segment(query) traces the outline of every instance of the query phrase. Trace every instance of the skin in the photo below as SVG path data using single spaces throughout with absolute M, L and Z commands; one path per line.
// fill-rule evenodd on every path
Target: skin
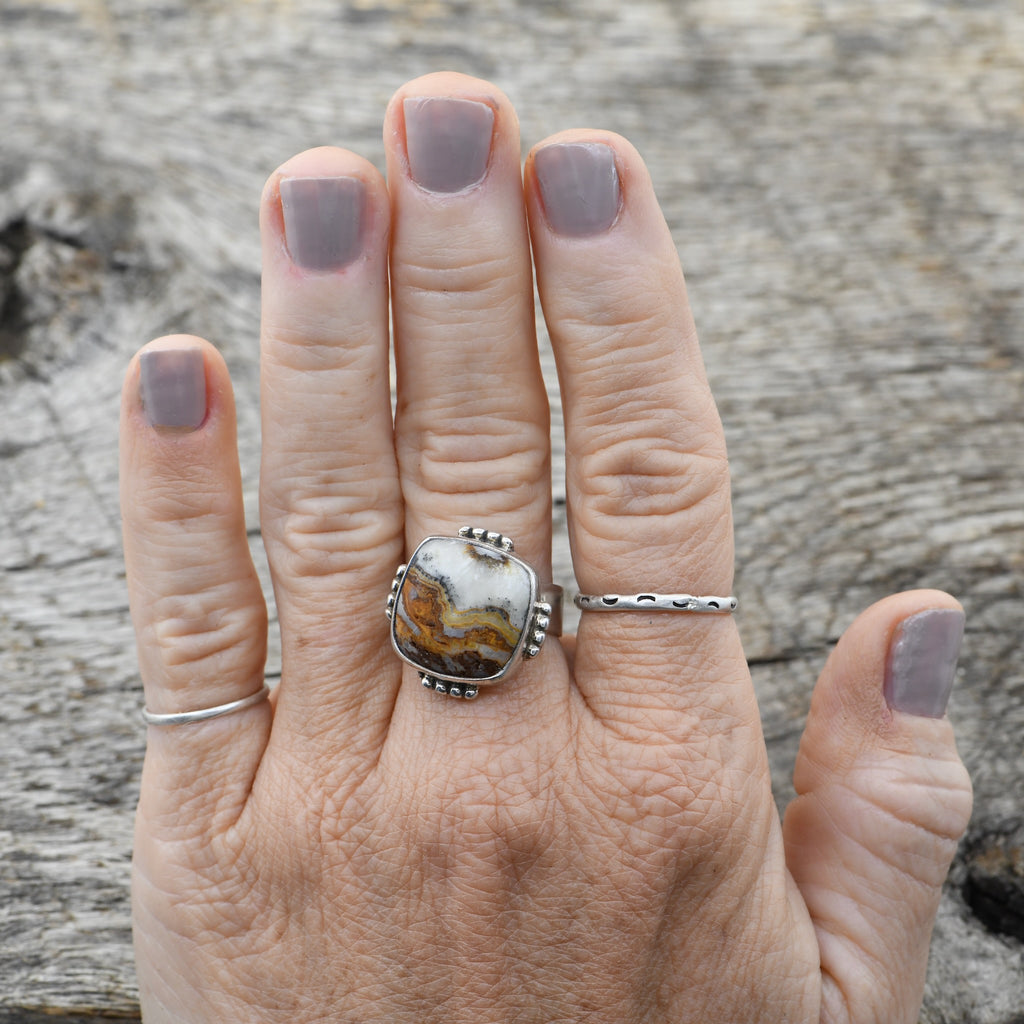
M 545 141 L 597 141 L 614 149 L 623 205 L 610 229 L 581 239 L 558 236 L 548 224 L 529 155 L 522 180 L 517 120 L 508 99 L 488 82 L 440 73 L 404 85 L 386 113 L 387 183 L 365 159 L 336 148 L 298 154 L 270 177 L 261 201 L 263 247 L 261 522 L 282 634 L 283 678 L 272 700 L 206 723 L 150 728 L 136 832 L 133 896 L 140 991 L 146 1023 L 175 1022 L 829 1022 L 915 1022 L 939 890 L 970 812 L 970 786 L 947 721 L 891 712 L 882 697 L 888 643 L 906 616 L 957 602 L 933 590 L 894 595 L 869 609 L 847 631 L 818 681 L 796 769 L 797 800 L 778 821 L 754 691 L 732 616 L 584 614 L 577 638 L 550 641 L 513 681 L 466 703 L 427 693 L 390 651 L 382 608 L 395 568 L 423 536 L 481 524 L 515 538 L 517 553 L 550 579 L 549 417 L 535 344 L 531 256 L 557 360 L 566 426 L 566 470 L 574 567 L 581 591 L 731 593 L 733 558 L 728 471 L 722 432 L 704 373 L 677 255 L 640 156 L 624 139 L 601 131 L 569 132 Z M 140 401 L 137 357 L 126 374 L 122 420 L 123 511 L 128 578 L 147 706 L 159 713 L 212 706 L 250 694 L 262 683 L 267 615 L 245 533 L 230 381 L 219 353 L 202 339 L 167 337 L 146 348 L 202 346 L 209 394 L 206 420 L 194 431 L 150 427 Z M 455 194 L 427 193 L 409 178 L 401 99 L 444 95 L 490 104 L 496 117 L 490 164 L 481 183 Z M 337 272 L 305 271 L 290 261 L 278 190 L 282 176 L 358 176 L 370 196 L 362 257 Z M 389 394 L 389 302 L 399 399 L 393 424 Z

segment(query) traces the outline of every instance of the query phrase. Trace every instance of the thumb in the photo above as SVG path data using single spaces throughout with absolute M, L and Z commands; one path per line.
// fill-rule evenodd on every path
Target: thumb
M 970 815 L 972 787 L 957 753 L 952 728 L 944 713 L 953 680 L 964 624 L 963 611 L 954 599 L 938 591 L 916 591 L 890 597 L 869 608 L 848 629 L 833 652 L 816 686 L 793 777 L 798 795 L 786 811 L 784 825 L 787 863 L 811 914 L 819 942 L 823 981 L 822 1024 L 913 1024 L 918 1018 L 931 933 L 944 879 Z

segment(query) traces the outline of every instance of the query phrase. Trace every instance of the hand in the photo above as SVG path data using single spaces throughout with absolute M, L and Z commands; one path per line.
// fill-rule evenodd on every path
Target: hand
M 573 562 L 583 592 L 730 594 L 733 566 L 728 470 L 721 428 L 705 377 L 675 249 L 641 159 L 624 139 L 597 130 L 562 133 L 532 150 L 522 184 L 517 119 L 507 99 L 488 83 L 443 73 L 404 85 L 385 115 L 388 184 L 369 163 L 342 149 L 312 149 L 271 175 L 261 205 L 263 248 L 261 521 L 282 631 L 282 679 L 272 699 L 208 721 L 150 727 L 138 819 L 133 896 L 141 998 L 147 1024 L 162 1022 L 784 1022 L 914 1022 L 921 1001 L 929 937 L 942 883 L 970 810 L 970 786 L 943 713 L 964 619 L 955 600 L 936 591 L 896 595 L 871 608 L 848 629 L 819 680 L 796 768 L 797 798 L 779 825 L 757 708 L 735 621 L 728 615 L 583 612 L 576 641 L 552 639 L 515 677 L 468 702 L 425 691 L 392 651 L 382 605 L 396 567 L 423 537 L 477 524 L 515 538 L 517 554 L 550 580 L 551 504 L 548 406 L 535 343 L 530 253 L 557 361 L 566 428 L 566 473 Z M 198 338 L 168 337 L 149 344 L 127 371 L 122 420 L 122 485 L 128 579 L 148 709 L 159 714 L 215 706 L 256 692 L 262 683 L 268 619 L 245 536 L 230 380 L 216 349 Z M 389 384 L 389 308 L 393 319 L 398 401 L 393 424 Z

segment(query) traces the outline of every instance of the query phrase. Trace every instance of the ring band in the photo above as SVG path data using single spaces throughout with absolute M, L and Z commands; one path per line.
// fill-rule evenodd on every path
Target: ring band
M 547 635 L 561 635 L 561 588 L 553 584 L 541 584 L 533 568 L 513 554 L 512 539 L 484 528 L 463 527 L 457 536 L 430 536 L 420 543 L 406 564 L 398 567 L 386 605 L 392 645 L 397 656 L 417 669 L 424 687 L 452 696 L 468 699 L 477 697 L 480 687 L 508 679 L 523 660 L 537 656 Z
M 583 611 L 651 611 L 729 614 L 737 608 L 737 599 L 733 596 L 697 596 L 685 594 L 664 594 L 643 593 L 632 595 L 609 594 L 599 595 L 576 594 L 574 604 Z
M 216 718 L 260 703 L 268 698 L 271 692 L 268 685 L 264 684 L 260 690 L 246 697 L 213 707 L 191 711 L 172 713 L 154 713 L 144 708 L 141 713 L 143 719 L 148 725 L 163 726 L 184 724 Z

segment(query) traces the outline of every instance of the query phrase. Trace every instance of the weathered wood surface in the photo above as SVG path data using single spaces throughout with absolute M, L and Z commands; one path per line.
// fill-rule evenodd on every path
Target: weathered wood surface
M 380 118 L 389 95 L 404 79 L 443 66 L 492 77 L 518 104 L 525 146 L 562 127 L 592 123 L 626 133 L 647 157 L 685 265 L 734 464 L 741 622 L 759 691 L 780 801 L 789 795 L 788 775 L 813 679 L 835 638 L 861 607 L 895 589 L 928 584 L 952 590 L 969 609 L 962 677 L 950 711 L 977 788 L 977 811 L 942 900 L 922 1021 L 936 1024 L 1009 1024 L 1024 1021 L 1024 592 L 1024 294 L 1024 15 L 1017 0 L 955 4 L 932 0 L 642 0 L 289 2 L 0 0 L 0 914 L 0 1021 L 137 1019 L 127 908 L 131 822 L 144 739 L 120 556 L 116 484 L 116 412 L 122 368 L 140 342 L 169 330 L 196 330 L 222 346 L 237 387 L 250 522 L 256 521 L 258 260 L 255 203 L 265 174 L 294 151 L 324 142 L 348 145 L 381 164 Z M 568 582 L 563 538 L 557 560 Z

